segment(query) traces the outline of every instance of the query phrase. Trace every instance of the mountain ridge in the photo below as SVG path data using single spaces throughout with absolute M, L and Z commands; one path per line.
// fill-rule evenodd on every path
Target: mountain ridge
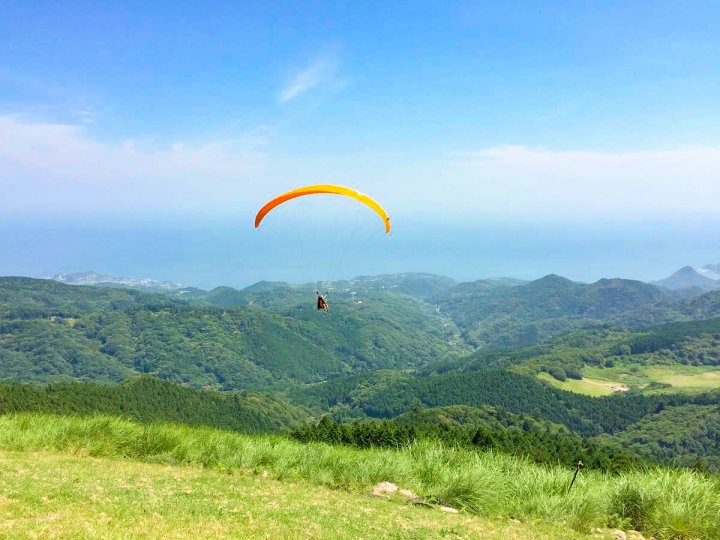
M 673 291 L 678 291 L 686 289 L 697 288 L 704 291 L 716 290 L 720 288 L 720 281 L 711 278 L 700 273 L 691 266 L 688 265 L 681 268 L 668 277 L 657 281 L 651 282 L 651 284 Z
M 119 286 L 155 292 L 176 290 L 186 288 L 182 284 L 148 278 L 137 278 L 119 277 L 106 274 L 102 274 L 91 271 L 85 272 L 63 272 L 55 274 L 50 279 L 66 284 L 71 285 L 108 286 Z

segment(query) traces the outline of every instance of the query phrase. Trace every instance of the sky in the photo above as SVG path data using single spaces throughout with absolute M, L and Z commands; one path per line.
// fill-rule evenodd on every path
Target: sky
M 261 279 L 298 282 L 397 271 L 430 271 L 465 280 L 501 275 L 530 279 L 553 272 L 584 281 L 617 276 L 648 280 L 660 278 L 682 266 L 720 262 L 720 5 L 716 2 L 216 2 L 0 2 L 0 275 L 48 276 L 57 272 L 88 271 L 171 280 L 202 287 L 247 285 Z M 274 211 L 257 231 L 252 225 L 255 212 L 270 198 L 290 188 L 319 182 L 346 184 L 375 197 L 392 215 L 393 234 L 384 237 L 381 222 L 368 210 L 330 195 L 293 201 Z

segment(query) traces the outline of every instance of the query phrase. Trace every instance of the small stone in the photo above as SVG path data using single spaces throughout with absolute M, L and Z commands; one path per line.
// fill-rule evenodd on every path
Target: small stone
M 390 494 L 394 493 L 398 490 L 398 486 L 392 483 L 388 482 L 381 482 L 376 484 L 373 489 L 373 493 L 384 494 Z
M 509 521 L 511 523 L 515 524 L 519 524 L 522 522 L 519 520 L 514 518 L 510 518 Z
M 400 491 L 399 489 L 399 494 L 405 498 L 409 499 L 413 499 L 417 497 L 415 493 L 410 490 L 405 489 L 401 489 Z
M 646 540 L 644 536 L 643 536 L 641 532 L 634 530 L 630 530 L 628 531 L 627 532 L 627 536 L 628 540 Z
M 440 506 L 439 509 L 440 511 L 448 513 L 454 513 L 456 514 L 460 512 L 456 509 L 451 507 L 445 506 Z
M 625 532 L 619 529 L 615 529 L 611 531 L 610 532 L 610 536 L 615 539 L 620 540 L 627 540 L 627 536 Z
M 389 500 L 390 498 L 389 496 L 381 493 L 375 492 L 374 493 L 373 491 L 372 496 L 379 498 L 386 499 L 384 500 Z
M 603 534 L 604 532 L 605 531 L 601 528 L 597 527 L 592 530 L 593 535 L 594 534 Z

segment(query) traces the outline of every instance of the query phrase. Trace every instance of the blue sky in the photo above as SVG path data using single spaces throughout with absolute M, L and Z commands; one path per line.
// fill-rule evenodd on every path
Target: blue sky
M 258 278 L 300 281 L 329 272 L 306 253 L 325 245 L 328 260 L 346 260 L 342 275 L 405 270 L 439 271 L 463 279 L 501 274 L 530 278 L 552 271 L 587 281 L 611 274 L 650 279 L 682 265 L 720 261 L 717 209 L 720 194 L 720 6 L 715 2 L 435 2 L 389 3 L 155 2 L 0 2 L 0 205 L 0 273 L 36 274 L 93 269 L 111 273 L 146 274 L 208 286 L 223 283 L 244 285 Z M 374 246 L 376 257 L 344 248 L 354 230 L 347 216 L 367 227 L 355 209 L 333 200 L 291 203 L 272 223 L 274 237 L 264 243 L 250 225 L 255 210 L 271 196 L 287 188 L 314 182 L 344 183 L 376 196 L 389 210 L 395 222 L 393 242 Z M 280 254 L 275 242 L 288 242 L 282 227 L 301 233 L 291 242 L 292 257 Z M 163 255 L 150 265 L 148 252 Z M 180 253 L 167 245 L 184 245 Z

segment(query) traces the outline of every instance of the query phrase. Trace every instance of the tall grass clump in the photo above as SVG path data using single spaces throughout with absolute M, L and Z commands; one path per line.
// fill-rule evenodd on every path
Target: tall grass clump
M 644 473 L 639 472 L 623 475 L 613 484 L 608 512 L 613 517 L 618 516 L 630 525 L 661 538 L 720 538 L 720 480 L 717 476 L 707 477 L 690 470 L 658 469 Z
M 379 481 L 390 481 L 425 497 L 438 499 L 470 513 L 486 516 L 508 516 L 523 520 L 539 520 L 568 525 L 584 533 L 595 527 L 635 528 L 658 538 L 697 538 L 720 539 L 720 480 L 688 470 L 650 469 L 614 476 L 586 469 L 579 476 L 571 492 L 567 492 L 574 468 L 541 466 L 519 458 L 491 451 L 479 452 L 424 440 L 399 449 L 376 448 L 360 449 L 316 443 L 305 444 L 276 435 L 246 435 L 207 428 L 195 428 L 166 424 L 142 424 L 111 417 L 63 417 L 35 414 L 0 415 L 0 448 L 8 450 L 51 450 L 77 452 L 88 455 L 187 465 L 192 464 L 219 470 L 269 471 L 279 480 L 303 480 L 330 487 L 352 490 L 366 490 Z
M 653 486 L 648 486 L 637 477 L 633 478 L 625 476 L 618 480 L 615 485 L 615 489 L 609 494 L 608 509 L 611 519 L 616 520 L 617 525 L 632 529 L 640 530 L 645 529 L 652 520 L 653 513 L 656 509 L 660 500 L 660 494 Z

